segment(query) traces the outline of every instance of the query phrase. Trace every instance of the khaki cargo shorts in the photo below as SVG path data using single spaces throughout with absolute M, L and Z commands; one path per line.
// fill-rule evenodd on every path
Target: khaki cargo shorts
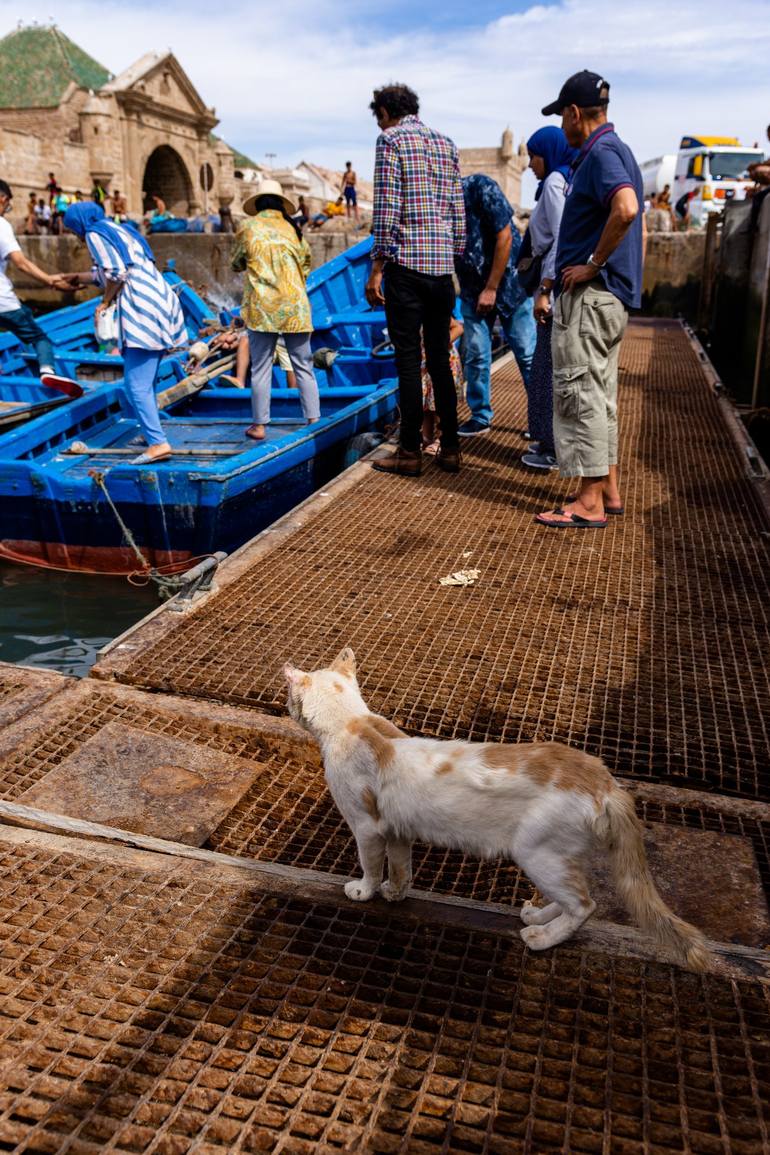
M 619 347 L 627 324 L 628 313 L 623 303 L 598 281 L 584 284 L 569 292 L 562 293 L 555 302 L 552 335 L 554 429 L 555 450 L 561 477 L 606 477 L 610 465 L 617 464 L 617 380 Z

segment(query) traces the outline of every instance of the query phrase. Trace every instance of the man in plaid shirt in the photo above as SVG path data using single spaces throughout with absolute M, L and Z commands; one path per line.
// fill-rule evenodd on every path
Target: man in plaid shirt
M 422 466 L 421 428 L 423 416 L 421 372 L 423 344 L 427 370 L 431 377 L 441 429 L 441 449 L 436 461 L 447 473 L 460 471 L 456 390 L 450 364 L 449 327 L 455 301 L 453 278 L 455 256 L 463 254 L 466 235 L 464 202 L 457 148 L 450 139 L 428 128 L 418 119 L 419 100 L 407 86 L 393 85 L 375 91 L 371 107 L 381 131 L 376 148 L 374 191 L 372 268 L 365 294 L 373 308 L 384 304 L 389 334 L 395 348 L 401 415 L 400 444 L 394 456 L 373 463 L 375 470 L 418 477 Z

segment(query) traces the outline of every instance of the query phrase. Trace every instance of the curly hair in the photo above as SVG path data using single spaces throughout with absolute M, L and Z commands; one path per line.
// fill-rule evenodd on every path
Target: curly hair
M 388 116 L 395 119 L 410 115 L 417 115 L 419 111 L 419 100 L 416 93 L 406 85 L 396 84 L 390 84 L 373 91 L 373 99 L 369 106 L 375 116 L 379 109 L 384 109 Z

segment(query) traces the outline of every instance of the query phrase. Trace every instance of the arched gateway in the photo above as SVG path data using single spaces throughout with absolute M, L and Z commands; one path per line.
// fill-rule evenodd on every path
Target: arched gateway
M 154 207 L 152 196 L 159 196 L 165 203 L 168 210 L 175 215 L 186 216 L 191 212 L 192 190 L 192 183 L 184 162 L 179 154 L 169 145 L 158 146 L 150 155 L 145 168 L 142 187 L 143 191 L 143 211 L 151 211 Z

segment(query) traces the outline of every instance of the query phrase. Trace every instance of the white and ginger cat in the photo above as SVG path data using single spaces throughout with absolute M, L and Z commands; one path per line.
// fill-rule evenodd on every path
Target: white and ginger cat
M 289 714 L 319 742 L 330 793 L 355 836 L 363 877 L 344 886 L 348 898 L 366 902 L 379 891 L 389 902 L 404 899 L 411 884 L 411 846 L 414 841 L 455 849 L 487 859 L 501 857 L 515 860 L 548 902 L 541 908 L 526 902 L 521 911 L 523 941 L 533 950 L 544 950 L 568 939 L 594 911 L 581 864 L 586 853 L 595 845 L 605 848 L 612 866 L 616 887 L 633 918 L 662 947 L 691 970 L 705 970 L 709 956 L 703 935 L 665 906 L 648 871 L 642 833 L 631 796 L 619 787 L 600 759 L 557 743 L 503 744 L 450 741 L 408 736 L 385 718 L 371 713 L 358 690 L 354 653 L 346 647 L 328 668 L 308 673 L 286 664 Z M 388 880 L 382 881 L 385 855 L 388 860 Z

